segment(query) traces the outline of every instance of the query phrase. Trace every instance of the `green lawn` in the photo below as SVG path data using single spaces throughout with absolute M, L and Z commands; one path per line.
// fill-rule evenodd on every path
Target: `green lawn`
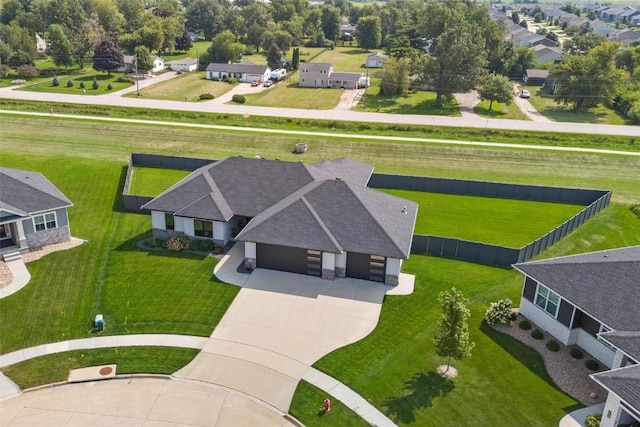
M 110 364 L 118 364 L 116 374 L 148 373 L 153 374 L 172 374 L 190 362 L 197 354 L 199 350 L 182 348 L 164 347 L 141 347 L 104 348 L 89 350 L 80 350 L 54 354 L 31 359 L 2 369 L 3 373 L 8 376 L 23 389 L 66 380 L 70 370 L 86 367 Z
M 490 101 L 482 101 L 474 107 L 474 112 L 482 117 L 504 119 L 512 119 L 519 120 L 526 119 L 526 115 L 513 103 L 509 105 L 496 102 L 493 103 L 491 111 L 489 109 Z
M 48 342 L 92 336 L 92 319 L 99 313 L 104 314 L 107 327 L 101 334 L 136 333 L 181 333 L 208 336 L 238 291 L 237 287 L 220 283 L 212 277 L 215 258 L 179 253 L 140 250 L 135 243 L 149 234 L 150 220 L 149 216 L 121 212 L 121 190 L 127 163 L 102 158 L 90 150 L 95 139 L 90 138 L 91 144 L 85 147 L 86 158 L 79 152 L 60 155 L 45 152 L 26 156 L 18 150 L 2 150 L 1 161 L 4 166 L 40 171 L 74 202 L 69 212 L 72 235 L 88 241 L 82 245 L 70 250 L 54 253 L 27 265 L 32 277 L 28 287 L 0 302 L 0 353 Z M 52 136 L 45 133 L 47 140 L 54 146 Z M 32 311 L 24 307 L 38 307 Z
M 576 205 L 483 197 L 400 190 L 386 190 L 382 191 L 419 203 L 418 215 L 415 233 L 458 238 L 516 248 L 522 247 L 550 231 L 580 211 L 584 206 Z
M 532 349 L 507 336 L 485 327 L 482 321 L 484 313 L 490 302 L 509 296 L 518 306 L 523 279 L 522 275 L 514 271 L 431 257 L 414 255 L 405 263 L 404 270 L 416 275 L 416 289 L 410 296 L 386 296 L 380 320 L 373 334 L 354 344 L 337 350 L 316 363 L 316 367 L 341 380 L 367 398 L 400 425 L 430 426 L 457 425 L 510 425 L 515 419 L 519 425 L 536 426 L 556 425 L 562 416 L 579 406 L 578 402 L 556 388 L 546 373 L 541 357 Z M 433 371 L 444 360 L 435 354 L 432 341 L 440 311 L 437 301 L 438 293 L 454 286 L 461 290 L 470 301 L 470 335 L 476 345 L 471 357 L 454 363 L 460 373 L 455 380 L 444 380 Z M 640 244 L 640 222 L 625 205 L 612 205 L 589 221 L 580 229 L 552 248 L 545 256 L 570 254 L 588 248 L 592 250 Z
M 528 89 L 531 93 L 530 102 L 535 109 L 550 120 L 561 122 L 592 123 L 599 123 L 617 125 L 627 125 L 631 122 L 619 112 L 602 104 L 584 111 L 576 112 L 569 107 L 555 102 L 555 97 L 546 90 L 537 86 L 522 86 L 522 88 Z
M 270 107 L 310 109 L 317 109 L 324 110 L 334 108 L 338 103 L 343 91 L 342 89 L 314 88 L 299 87 L 298 82 L 298 72 L 289 72 L 285 80 L 276 84 L 258 93 L 245 95 L 246 105 Z
M 318 388 L 303 380 L 301 380 L 298 385 L 291 405 L 290 412 L 293 416 L 302 421 L 306 427 L 334 426 L 365 427 L 370 425 L 354 412 L 339 401 Z M 331 408 L 330 412 L 326 413 L 322 410 L 324 398 L 330 398 L 331 402 Z
M 366 72 L 365 64 L 366 56 L 376 52 L 374 51 L 370 51 L 368 52 L 363 49 L 355 47 L 337 47 L 332 50 L 328 49 L 323 52 L 312 61 L 316 63 L 331 63 L 334 67 L 334 72 L 360 72 L 364 75 Z
M 192 47 L 186 52 L 166 52 L 161 55 L 163 59 L 167 62 L 180 59 L 189 58 L 197 58 L 203 55 L 211 45 L 211 41 L 199 41 L 193 43 Z
M 189 72 L 163 82 L 148 87 L 140 90 L 141 96 L 146 98 L 163 100 L 180 101 L 198 102 L 200 94 L 211 94 L 217 97 L 227 92 L 233 88 L 233 85 L 223 82 L 214 81 L 205 79 L 203 72 Z M 123 95 L 127 97 L 137 98 L 137 92 L 133 92 Z
M 117 82 L 118 78 L 122 76 L 122 73 L 113 73 L 110 75 L 92 70 L 85 69 L 64 75 L 58 75 L 59 85 L 53 87 L 53 77 L 38 80 L 38 82 L 21 88 L 19 90 L 51 93 L 68 94 L 102 95 L 131 87 L 133 83 L 127 82 Z M 98 89 L 93 89 L 92 85 L 94 76 L 99 85 Z M 67 83 L 70 79 L 74 83 L 72 87 L 67 87 Z M 112 84 L 112 91 L 107 88 L 108 84 Z M 85 88 L 80 87 L 80 82 L 84 82 Z
M 371 78 L 371 85 L 366 91 L 362 99 L 354 109 L 359 111 L 380 112 L 398 114 L 418 114 L 433 115 L 460 116 L 458 106 L 454 98 L 448 99 L 443 99 L 443 108 L 436 108 L 434 104 L 437 95 L 433 92 L 423 91 L 409 91 L 398 97 L 390 97 L 379 95 L 379 79 Z
M 185 170 L 135 166 L 132 171 L 129 194 L 143 196 L 155 197 L 188 175 L 190 171 Z

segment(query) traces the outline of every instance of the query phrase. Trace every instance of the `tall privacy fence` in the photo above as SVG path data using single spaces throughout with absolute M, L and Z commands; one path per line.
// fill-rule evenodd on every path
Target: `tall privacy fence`
M 378 174 L 373 174 L 369 182 L 370 188 L 393 189 L 500 198 L 563 203 L 585 205 L 584 209 L 554 229 L 532 242 L 520 248 L 514 248 L 439 236 L 414 234 L 411 253 L 450 258 L 501 267 L 509 267 L 515 263 L 527 261 L 542 252 L 579 227 L 590 218 L 609 205 L 611 197 L 611 191 L 576 189 L 447 179 Z M 140 212 L 140 207 L 153 198 L 129 194 L 131 176 L 134 166 L 139 166 L 193 170 L 215 161 L 213 160 L 146 154 L 132 153 L 129 163 L 122 196 L 124 209 L 129 211 Z
M 414 234 L 411 251 L 412 253 L 459 259 L 472 262 L 503 267 L 508 267 L 515 263 L 526 261 L 537 255 L 579 227 L 587 220 L 610 204 L 611 191 L 590 190 L 524 185 L 448 179 L 374 174 L 369 183 L 370 187 L 463 195 L 564 203 L 585 205 L 584 209 L 554 229 L 532 242 L 518 249 L 472 241 L 436 236 Z

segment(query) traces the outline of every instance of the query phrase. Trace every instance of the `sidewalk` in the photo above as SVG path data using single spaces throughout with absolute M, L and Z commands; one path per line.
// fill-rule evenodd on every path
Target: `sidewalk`
M 6 286 L 0 289 L 0 299 L 7 297 L 17 292 L 25 286 L 27 285 L 31 278 L 31 277 L 22 258 L 21 258 L 6 262 L 6 264 L 13 276 L 13 280 Z

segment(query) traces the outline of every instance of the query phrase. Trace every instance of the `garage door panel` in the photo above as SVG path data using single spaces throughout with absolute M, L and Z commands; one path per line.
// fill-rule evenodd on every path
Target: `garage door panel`
M 277 245 L 263 244 L 256 244 L 256 264 L 258 268 L 262 268 L 301 274 L 307 274 L 307 250 L 303 249 Z
M 346 272 L 346 277 L 380 282 L 384 282 L 385 278 L 385 273 L 386 261 L 385 257 L 366 254 L 354 253 L 349 252 L 347 255 Z

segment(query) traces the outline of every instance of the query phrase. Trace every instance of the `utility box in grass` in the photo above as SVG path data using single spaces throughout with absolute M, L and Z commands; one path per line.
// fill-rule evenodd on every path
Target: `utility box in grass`
M 101 331 L 104 329 L 104 322 L 103 315 L 101 314 L 97 314 L 94 321 L 94 327 Z

